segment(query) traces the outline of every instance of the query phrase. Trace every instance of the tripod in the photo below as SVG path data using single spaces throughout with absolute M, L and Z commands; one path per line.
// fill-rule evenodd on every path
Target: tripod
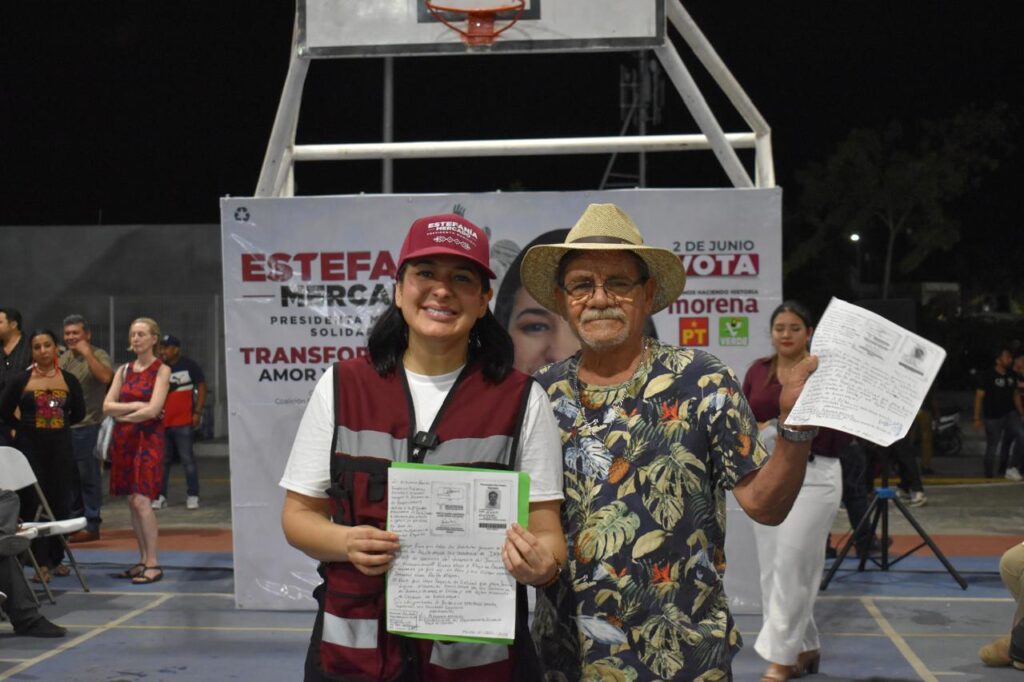
M 908 508 L 897 496 L 894 488 L 889 485 L 889 476 L 890 448 L 881 449 L 882 459 L 882 473 L 881 486 L 875 489 L 876 494 L 864 515 L 839 552 L 821 583 L 820 590 L 825 591 L 858 537 L 874 538 L 881 521 L 881 553 L 880 560 L 870 557 L 868 546 L 861 551 L 857 571 L 864 572 L 869 558 L 880 570 L 885 571 L 926 545 L 930 548 L 949 573 L 965 591 L 968 587 L 967 582 L 950 563 Z M 922 542 L 890 561 L 889 556 L 889 503 L 894 503 L 897 509 L 916 531 Z

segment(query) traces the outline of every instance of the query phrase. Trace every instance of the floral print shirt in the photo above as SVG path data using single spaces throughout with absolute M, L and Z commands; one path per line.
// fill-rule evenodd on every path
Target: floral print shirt
M 540 369 L 536 377 L 548 393 L 562 434 L 565 496 L 561 520 L 568 539 L 569 558 L 559 582 L 539 597 L 534 631 L 550 680 L 729 680 L 732 660 L 741 643 L 723 588 L 725 527 L 725 490 L 766 462 L 767 454 L 757 439 L 757 425 L 732 370 L 704 351 L 667 346 L 649 338 L 648 351 L 632 379 L 614 386 L 579 385 L 577 375 L 578 356 Z

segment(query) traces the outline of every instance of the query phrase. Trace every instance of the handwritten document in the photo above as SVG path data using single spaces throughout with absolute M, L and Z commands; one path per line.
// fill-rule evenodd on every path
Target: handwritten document
M 518 472 L 402 464 L 389 469 L 388 496 L 388 528 L 399 536 L 401 548 L 387 576 L 387 629 L 392 632 L 428 638 L 511 642 L 515 637 L 516 581 L 505 568 L 500 555 L 509 525 L 520 519 L 521 503 L 528 495 L 528 478 Z
M 788 418 L 786 425 L 815 425 L 838 429 L 882 446 L 888 446 L 907 434 L 946 355 L 944 349 L 872 312 L 833 297 L 814 332 L 811 351 L 819 357 L 819 367 L 809 379 Z

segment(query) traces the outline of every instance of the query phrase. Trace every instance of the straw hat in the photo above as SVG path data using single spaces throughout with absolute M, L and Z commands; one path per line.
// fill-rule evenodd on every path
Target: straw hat
M 597 251 L 628 250 L 643 259 L 656 286 L 652 313 L 662 310 L 677 299 L 684 289 L 686 277 L 685 270 L 678 256 L 669 250 L 645 245 L 641 234 L 632 220 L 620 207 L 610 204 L 590 204 L 567 236 L 563 244 L 535 245 L 527 253 L 521 264 L 521 278 L 524 286 L 534 299 L 549 310 L 556 311 L 556 279 L 559 262 L 570 251 Z

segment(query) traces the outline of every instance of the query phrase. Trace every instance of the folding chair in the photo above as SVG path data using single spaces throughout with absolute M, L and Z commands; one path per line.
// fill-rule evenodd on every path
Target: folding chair
M 38 528 L 27 528 L 19 527 L 15 535 L 23 539 L 27 544 L 38 536 Z M 25 585 L 37 606 L 39 605 L 39 600 L 36 594 L 23 570 L 19 572 Z M 4 620 L 4 614 L 0 612 L 0 620 Z M 12 559 L 17 560 L 16 556 Z
M 89 590 L 67 541 L 65 535 L 85 527 L 86 521 L 84 517 L 68 520 L 60 520 L 56 519 L 31 467 L 23 453 L 14 447 L 0 447 L 0 488 L 16 491 L 33 486 L 40 504 L 31 522 L 25 523 L 23 527 L 34 528 L 40 536 L 58 535 L 76 575 L 85 593 Z M 36 559 L 30 547 L 28 553 L 37 575 L 41 573 Z M 56 603 L 48 583 L 42 582 L 44 589 L 51 603 Z

